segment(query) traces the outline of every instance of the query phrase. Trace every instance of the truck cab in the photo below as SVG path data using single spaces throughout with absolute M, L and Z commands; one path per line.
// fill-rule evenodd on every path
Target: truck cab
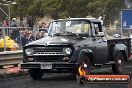
M 43 73 L 53 72 L 64 73 L 68 72 L 76 74 L 77 76 L 82 74 L 90 74 L 92 70 L 92 67 L 98 67 L 104 65 L 112 65 L 113 72 L 116 73 L 121 73 L 122 70 L 124 70 L 124 62 L 129 60 L 128 59 L 130 54 L 130 40 L 129 38 L 123 39 L 113 39 L 107 40 L 105 36 L 104 29 L 102 25 L 100 20 L 93 18 L 72 18 L 68 19 L 63 19 L 53 20 L 50 25 L 48 32 L 48 37 L 45 37 L 41 39 L 34 41 L 24 46 L 23 51 L 23 63 L 21 63 L 21 68 L 24 69 L 29 69 L 29 73 L 32 78 L 35 79 L 39 79 L 42 77 Z

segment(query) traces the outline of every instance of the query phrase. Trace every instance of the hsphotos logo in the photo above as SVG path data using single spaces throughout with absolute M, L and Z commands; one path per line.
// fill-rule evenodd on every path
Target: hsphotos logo
M 86 75 L 83 77 L 87 80 L 84 80 L 89 83 L 129 83 L 130 81 L 130 76 L 128 75 Z

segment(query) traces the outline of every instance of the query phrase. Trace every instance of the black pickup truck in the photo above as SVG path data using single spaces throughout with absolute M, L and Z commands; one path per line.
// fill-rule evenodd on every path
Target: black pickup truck
M 40 79 L 43 75 L 43 73 L 54 72 L 60 73 L 61 72 L 69 72 L 73 73 L 77 75 L 81 75 L 81 74 L 80 70 L 86 74 L 90 74 L 92 71 L 93 67 L 99 67 L 103 65 L 111 65 L 114 73 L 121 73 L 124 69 L 124 63 L 128 61 L 129 61 L 130 56 L 130 52 L 131 42 L 130 38 L 121 38 L 111 39 L 107 40 L 104 33 L 104 28 L 103 28 L 100 20 L 93 18 L 70 18 L 68 19 L 63 19 L 53 20 L 50 25 L 48 32 L 48 37 L 43 38 L 30 43 L 26 45 L 23 49 L 23 63 L 21 63 L 21 68 L 24 69 L 29 69 L 29 73 L 32 78 L 35 79 Z

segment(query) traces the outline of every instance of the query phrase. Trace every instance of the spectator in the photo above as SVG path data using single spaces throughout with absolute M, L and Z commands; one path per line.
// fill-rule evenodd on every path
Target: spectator
M 8 21 L 5 20 L 3 23 L 4 25 L 2 26 L 7 27 L 8 27 L 9 23 L 8 25 Z
M 22 24 L 21 29 L 23 32 L 25 30 L 25 26 L 26 25 Z
M 43 21 L 39 27 L 39 31 L 45 31 L 47 33 L 48 32 L 47 29 L 48 25 L 47 27 L 47 24 L 44 22 Z
M 101 16 L 100 15 L 98 19 L 101 21 L 101 25 L 103 25 L 103 17 Z
M 46 37 L 47 36 L 45 32 L 46 31 L 41 31 L 40 34 L 40 38 Z
M 9 25 L 9 19 L 7 18 L 5 18 L 4 22 L 3 20 L 3 25 L 4 27 L 8 27 Z
M 29 31 L 28 42 L 29 43 L 35 40 L 35 37 L 31 31 Z
M 11 27 L 17 27 L 17 25 L 16 18 L 13 18 L 11 23 L 10 26 Z
M 22 47 L 26 45 L 27 43 L 27 38 L 25 37 L 26 33 L 24 32 L 22 32 L 21 35 L 21 41 Z
M 15 28 L 17 27 L 16 18 L 13 18 L 11 23 L 10 26 L 11 28 L 12 26 L 11 31 L 11 38 L 17 42 L 18 43 L 17 39 L 20 33 L 19 34 L 19 29 Z
M 40 28 L 45 28 L 46 27 L 46 23 L 44 22 L 43 21 L 39 27 Z
M 33 27 L 34 25 L 34 21 L 33 17 L 29 16 L 27 18 L 27 23 L 29 27 Z
M 35 37 L 36 35 L 36 40 L 40 39 L 40 35 L 39 31 L 37 31 Z

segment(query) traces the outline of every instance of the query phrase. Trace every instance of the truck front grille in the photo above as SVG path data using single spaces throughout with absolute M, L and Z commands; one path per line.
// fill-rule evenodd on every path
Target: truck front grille
M 53 55 L 63 55 L 63 53 L 61 52 L 36 52 L 32 55 L 36 56 L 34 55 L 46 55 L 44 56 Z
M 63 55 L 63 47 L 35 47 L 34 49 L 33 47 L 34 54 L 33 52 L 33 56 L 49 56 L 49 55 L 51 56 L 54 55 L 52 56 L 56 55 L 54 56 L 59 55 Z

